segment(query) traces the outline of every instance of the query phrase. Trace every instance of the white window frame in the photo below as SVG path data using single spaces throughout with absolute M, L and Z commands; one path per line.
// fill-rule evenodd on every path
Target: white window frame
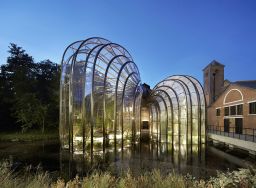
M 255 116 L 256 114 L 255 112 L 255 114 L 251 114 L 250 111 L 250 104 L 252 103 L 256 103 L 256 100 L 252 101 L 248 101 L 247 104 L 248 102 L 248 115 L 251 116 Z

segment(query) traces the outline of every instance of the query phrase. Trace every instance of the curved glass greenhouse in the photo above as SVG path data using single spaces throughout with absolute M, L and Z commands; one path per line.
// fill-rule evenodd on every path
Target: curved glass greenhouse
M 66 148 L 75 153 L 91 153 L 94 151 L 104 151 L 108 147 L 122 148 L 127 146 L 140 140 L 142 128 L 141 109 L 142 100 L 146 101 L 145 108 L 149 115 L 148 122 L 149 126 L 148 130 L 151 140 L 159 142 L 168 142 L 174 144 L 199 144 L 205 142 L 205 102 L 203 90 L 200 84 L 195 78 L 188 76 L 171 76 L 156 85 L 153 90 L 149 90 L 145 100 L 142 96 L 145 90 L 141 82 L 139 71 L 131 56 L 127 50 L 121 46 L 102 38 L 90 38 L 85 40 L 74 42 L 67 47 L 63 55 L 61 67 L 60 92 L 60 138 L 62 148 Z
M 66 49 L 63 56 L 60 89 L 60 135 L 62 147 L 67 148 L 74 152 L 84 151 L 100 150 L 111 144 L 122 145 L 129 143 L 133 137 L 134 139 L 139 133 L 140 100 L 142 92 L 140 86 L 140 75 L 137 67 L 128 51 L 121 46 L 101 38 L 91 38 L 86 40 L 73 43 Z
M 205 100 L 204 93 L 202 87 L 198 81 L 194 78 L 190 76 L 170 76 L 157 84 L 154 88 L 151 93 L 151 101 L 149 106 L 150 110 L 150 120 L 151 124 L 150 129 L 151 138 L 158 141 L 163 142 L 167 142 L 175 144 L 198 144 L 205 143 Z

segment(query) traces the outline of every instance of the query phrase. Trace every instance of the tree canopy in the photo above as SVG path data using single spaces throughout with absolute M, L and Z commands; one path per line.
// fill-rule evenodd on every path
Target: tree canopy
M 0 114 L 1 112 L 0 121 L 0 130 L 17 130 L 26 131 L 30 129 L 41 129 L 43 131 L 50 128 L 57 128 L 58 122 L 59 77 L 60 71 L 60 66 L 48 60 L 44 60 L 36 63 L 31 55 L 27 54 L 25 50 L 15 44 L 11 43 L 8 50 L 9 56 L 6 63 L 1 66 L 0 73 Z

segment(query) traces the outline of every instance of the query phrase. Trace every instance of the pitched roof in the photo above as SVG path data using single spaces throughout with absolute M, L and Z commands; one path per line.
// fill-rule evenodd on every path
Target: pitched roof
M 210 66 L 220 66 L 224 67 L 226 66 L 222 64 L 215 60 L 214 60 L 204 68 L 203 71 Z
M 225 87 L 222 88 L 222 90 L 219 94 L 219 95 L 216 96 L 216 100 L 209 105 L 212 105 L 224 92 L 225 94 L 225 91 L 230 87 L 228 86 L 236 85 L 249 88 L 254 89 L 256 89 L 256 80 L 249 80 L 241 81 L 229 82 L 227 79 L 227 84 L 223 86 Z
M 255 89 L 256 89 L 256 80 L 247 80 L 243 81 L 240 81 L 232 82 L 232 84 L 236 84 L 241 86 L 250 88 Z

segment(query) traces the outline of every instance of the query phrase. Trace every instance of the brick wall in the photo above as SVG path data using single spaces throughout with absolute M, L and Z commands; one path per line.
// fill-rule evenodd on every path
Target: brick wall
M 210 125 L 220 126 L 224 126 L 224 118 L 230 118 L 230 126 L 234 128 L 234 118 L 237 117 L 243 117 L 243 128 L 256 128 L 256 115 L 250 115 L 249 112 L 249 106 L 248 102 L 251 101 L 256 101 L 256 89 L 254 89 L 248 88 L 233 84 L 231 84 L 219 97 L 211 106 L 207 108 L 207 124 Z M 239 116 L 240 115 L 224 117 L 224 107 L 226 106 L 230 106 L 237 105 L 239 104 L 243 104 L 243 115 Z M 220 108 L 220 116 L 216 116 L 216 108 Z M 241 97 L 240 91 L 242 93 L 243 99 Z

